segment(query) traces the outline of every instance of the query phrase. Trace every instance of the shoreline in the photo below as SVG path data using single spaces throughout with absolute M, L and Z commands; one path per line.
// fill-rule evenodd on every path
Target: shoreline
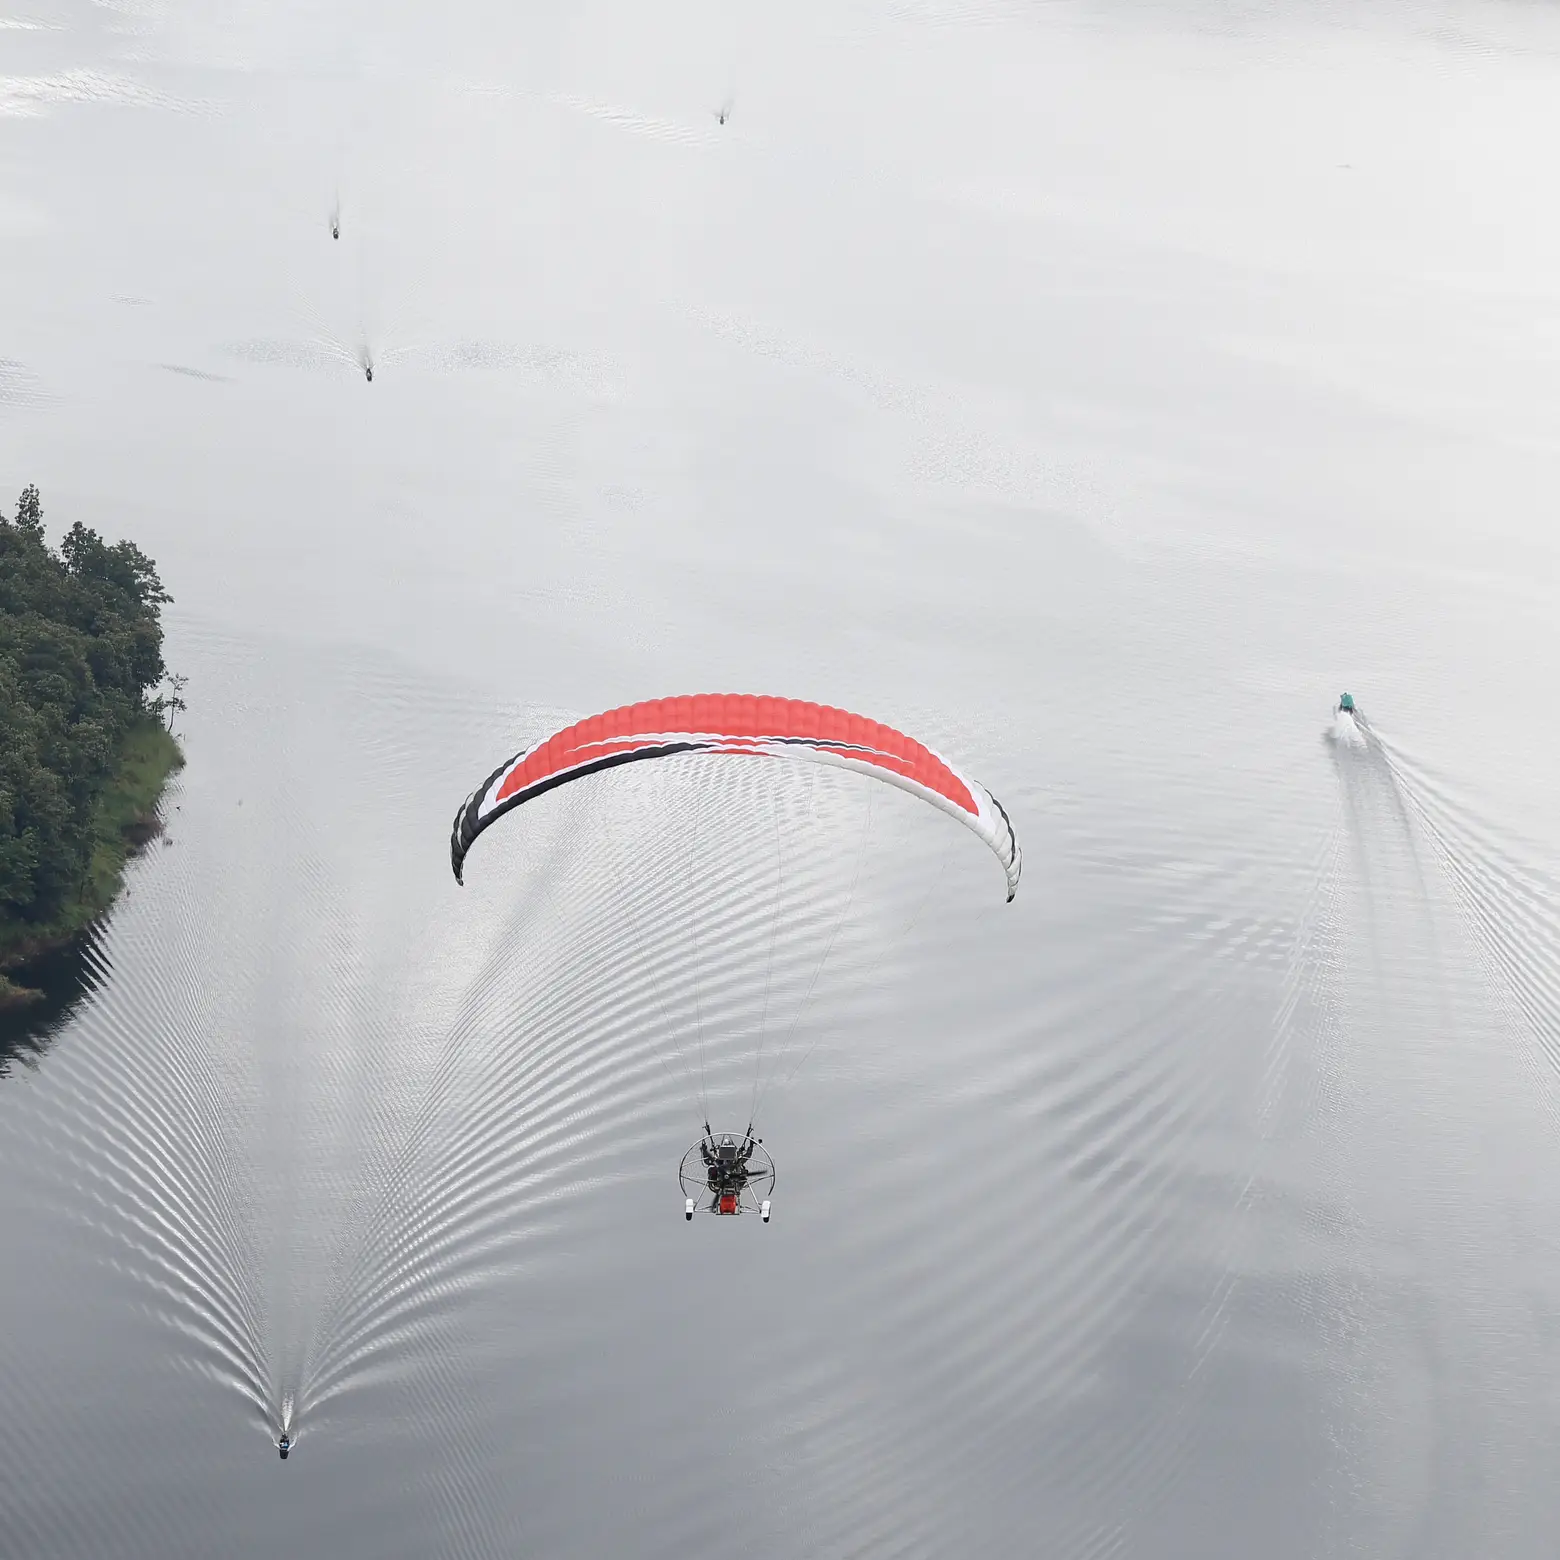
M 158 807 L 169 778 L 186 763 L 178 742 L 154 716 L 145 715 L 132 725 L 122 745 L 118 770 L 97 800 L 94 819 L 96 837 L 91 864 L 80 894 L 64 912 L 48 924 L 35 926 L 20 922 L 0 924 L 0 1011 L 23 1008 L 41 999 L 43 992 L 9 977 L 13 971 L 24 975 L 30 963 L 69 944 L 117 901 L 128 861 L 164 830 Z

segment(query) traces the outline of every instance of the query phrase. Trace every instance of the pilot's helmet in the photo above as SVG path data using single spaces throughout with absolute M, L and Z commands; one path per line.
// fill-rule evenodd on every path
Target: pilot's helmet
M 718 1148 L 720 1159 L 729 1160 L 736 1158 L 737 1143 L 728 1135 L 722 1138 Z

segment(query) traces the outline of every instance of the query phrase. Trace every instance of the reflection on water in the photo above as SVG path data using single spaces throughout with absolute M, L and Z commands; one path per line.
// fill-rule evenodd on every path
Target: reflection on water
M 69 1021 L 80 1004 L 112 974 L 103 951 L 99 925 L 95 923 L 74 941 L 45 954 L 26 967 L 8 972 L 16 982 L 41 993 L 40 1000 L 0 1011 L 0 1078 L 9 1074 L 15 1062 L 30 1066 Z

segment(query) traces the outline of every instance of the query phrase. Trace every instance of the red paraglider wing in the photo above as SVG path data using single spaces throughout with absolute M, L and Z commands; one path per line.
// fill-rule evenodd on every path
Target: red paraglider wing
M 1011 901 L 1021 873 L 1021 854 L 1005 811 L 990 793 L 923 744 L 890 726 L 834 707 L 768 696 L 706 694 L 645 701 L 595 715 L 561 730 L 502 765 L 459 808 L 451 835 L 451 859 L 457 881 L 462 879 L 464 859 L 477 835 L 508 811 L 566 782 L 627 762 L 686 753 L 728 754 L 810 761 L 859 770 L 926 799 L 964 822 L 987 843 L 1004 866 Z

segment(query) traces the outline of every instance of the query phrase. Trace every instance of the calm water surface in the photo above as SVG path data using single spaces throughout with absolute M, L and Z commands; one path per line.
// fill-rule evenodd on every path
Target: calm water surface
M 1550 1455 L 1560 1424 L 1560 744 L 1555 737 L 1560 211 L 1547 196 L 1560 129 L 1560 20 L 1532 6 L 1283 7 L 971 3 L 195 6 L 168 0 L 0 0 L 0 477 L 39 484 L 54 537 L 78 519 L 145 546 L 170 584 L 169 662 L 190 676 L 185 768 L 125 896 L 31 1026 L 0 1036 L 0 1552 L 8 1555 L 671 1556 L 1549 1556 L 1560 1514 Z M 916 731 L 988 782 L 1016 820 L 1029 870 L 1010 908 L 990 859 L 943 816 L 843 777 L 727 777 L 688 762 L 569 788 L 482 840 L 460 891 L 445 846 L 454 804 L 503 756 L 563 720 L 625 700 L 691 689 L 777 690 L 863 709 Z M 740 1126 L 760 1043 L 772 1060 L 760 1121 L 781 1172 L 772 1226 L 683 1221 L 674 1167 L 710 1108 Z M 1331 727 L 1342 687 L 1367 711 L 1367 736 Z

